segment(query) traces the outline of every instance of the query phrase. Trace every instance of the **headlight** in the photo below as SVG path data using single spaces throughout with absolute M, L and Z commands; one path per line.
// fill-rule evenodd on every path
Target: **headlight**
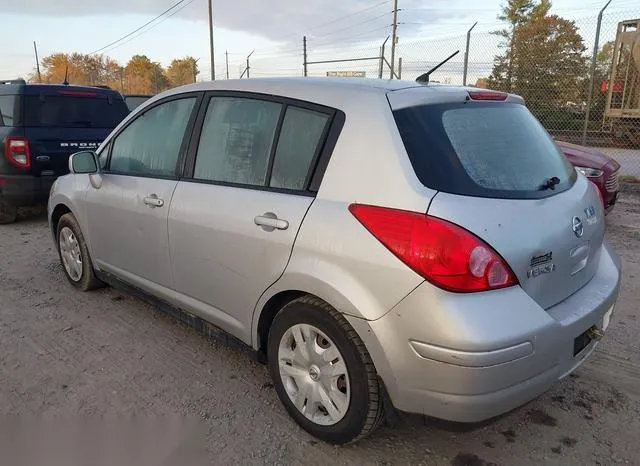
M 589 178 L 597 178 L 602 176 L 604 172 L 602 170 L 584 167 L 575 167 L 577 171 L 581 173 L 585 176 Z

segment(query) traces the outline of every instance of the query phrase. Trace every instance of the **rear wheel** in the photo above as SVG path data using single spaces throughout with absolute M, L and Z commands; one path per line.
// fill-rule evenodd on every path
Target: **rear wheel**
M 57 228 L 57 238 L 59 257 L 67 278 L 73 286 L 83 291 L 88 291 L 99 287 L 101 283 L 96 277 L 85 241 L 76 219 L 71 213 L 67 213 L 60 218 Z
M 17 207 L 13 205 L 9 204 L 5 200 L 0 200 L 0 224 L 9 224 L 15 222 L 17 215 Z
M 356 441 L 373 432 L 383 420 L 382 396 L 374 365 L 362 341 L 343 316 L 329 305 L 317 298 L 306 296 L 287 304 L 276 316 L 269 333 L 268 350 L 269 369 L 278 395 L 287 410 L 300 426 L 316 437 L 331 443 L 340 444 Z

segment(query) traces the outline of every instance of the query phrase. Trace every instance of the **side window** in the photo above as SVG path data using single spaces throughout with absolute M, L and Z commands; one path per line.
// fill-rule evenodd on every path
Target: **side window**
M 114 172 L 125 174 L 153 176 L 173 176 L 175 173 L 180 150 L 186 129 L 197 97 L 190 97 L 170 101 L 152 108 L 138 117 L 117 136 L 113 142 L 110 165 L 109 169 Z
M 213 97 L 210 101 L 204 121 L 196 158 L 194 173 L 194 179 L 227 182 L 260 186 L 265 186 L 269 158 L 271 153 L 276 128 L 282 108 L 281 104 L 253 99 L 226 97 Z
M 317 150 L 329 118 L 327 114 L 317 112 L 300 108 L 289 106 L 286 112 L 279 138 L 270 183 L 271 187 L 299 190 L 305 189 L 305 182 L 312 162 Z

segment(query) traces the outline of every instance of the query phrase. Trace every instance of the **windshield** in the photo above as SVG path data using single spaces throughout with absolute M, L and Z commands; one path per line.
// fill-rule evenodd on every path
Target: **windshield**
M 478 102 L 427 105 L 405 108 L 394 112 L 396 122 L 416 174 L 422 183 L 431 188 L 455 194 L 488 197 L 519 198 L 534 198 L 545 197 L 569 188 L 576 179 L 576 172 L 546 131 L 524 105 L 514 103 Z
M 106 96 L 84 97 L 60 95 L 45 95 L 44 98 L 38 95 L 30 95 L 25 97 L 24 121 L 25 126 L 37 127 L 106 128 L 113 128 L 119 124 L 129 112 L 122 98 L 112 98 L 111 103 Z

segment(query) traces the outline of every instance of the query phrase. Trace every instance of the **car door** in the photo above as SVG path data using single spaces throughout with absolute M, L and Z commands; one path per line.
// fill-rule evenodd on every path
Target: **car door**
M 173 287 L 167 237 L 167 220 L 170 203 L 177 183 L 182 153 L 184 153 L 188 134 L 195 118 L 199 94 L 184 94 L 161 102 L 140 114 L 110 140 L 108 158 L 100 157 L 103 165 L 102 183 L 98 189 L 89 186 L 86 198 L 87 216 L 94 260 L 98 267 L 146 290 L 162 295 Z
M 175 286 L 183 306 L 246 341 L 250 342 L 250 322 L 255 305 L 262 293 L 281 276 L 289 259 L 297 232 L 314 198 L 308 188 L 312 171 L 331 120 L 331 112 L 289 105 L 283 101 L 231 96 L 213 96 L 201 110 L 202 126 L 194 134 L 190 152 L 190 170 L 193 177 L 181 179 L 176 189 L 169 214 L 169 244 Z

